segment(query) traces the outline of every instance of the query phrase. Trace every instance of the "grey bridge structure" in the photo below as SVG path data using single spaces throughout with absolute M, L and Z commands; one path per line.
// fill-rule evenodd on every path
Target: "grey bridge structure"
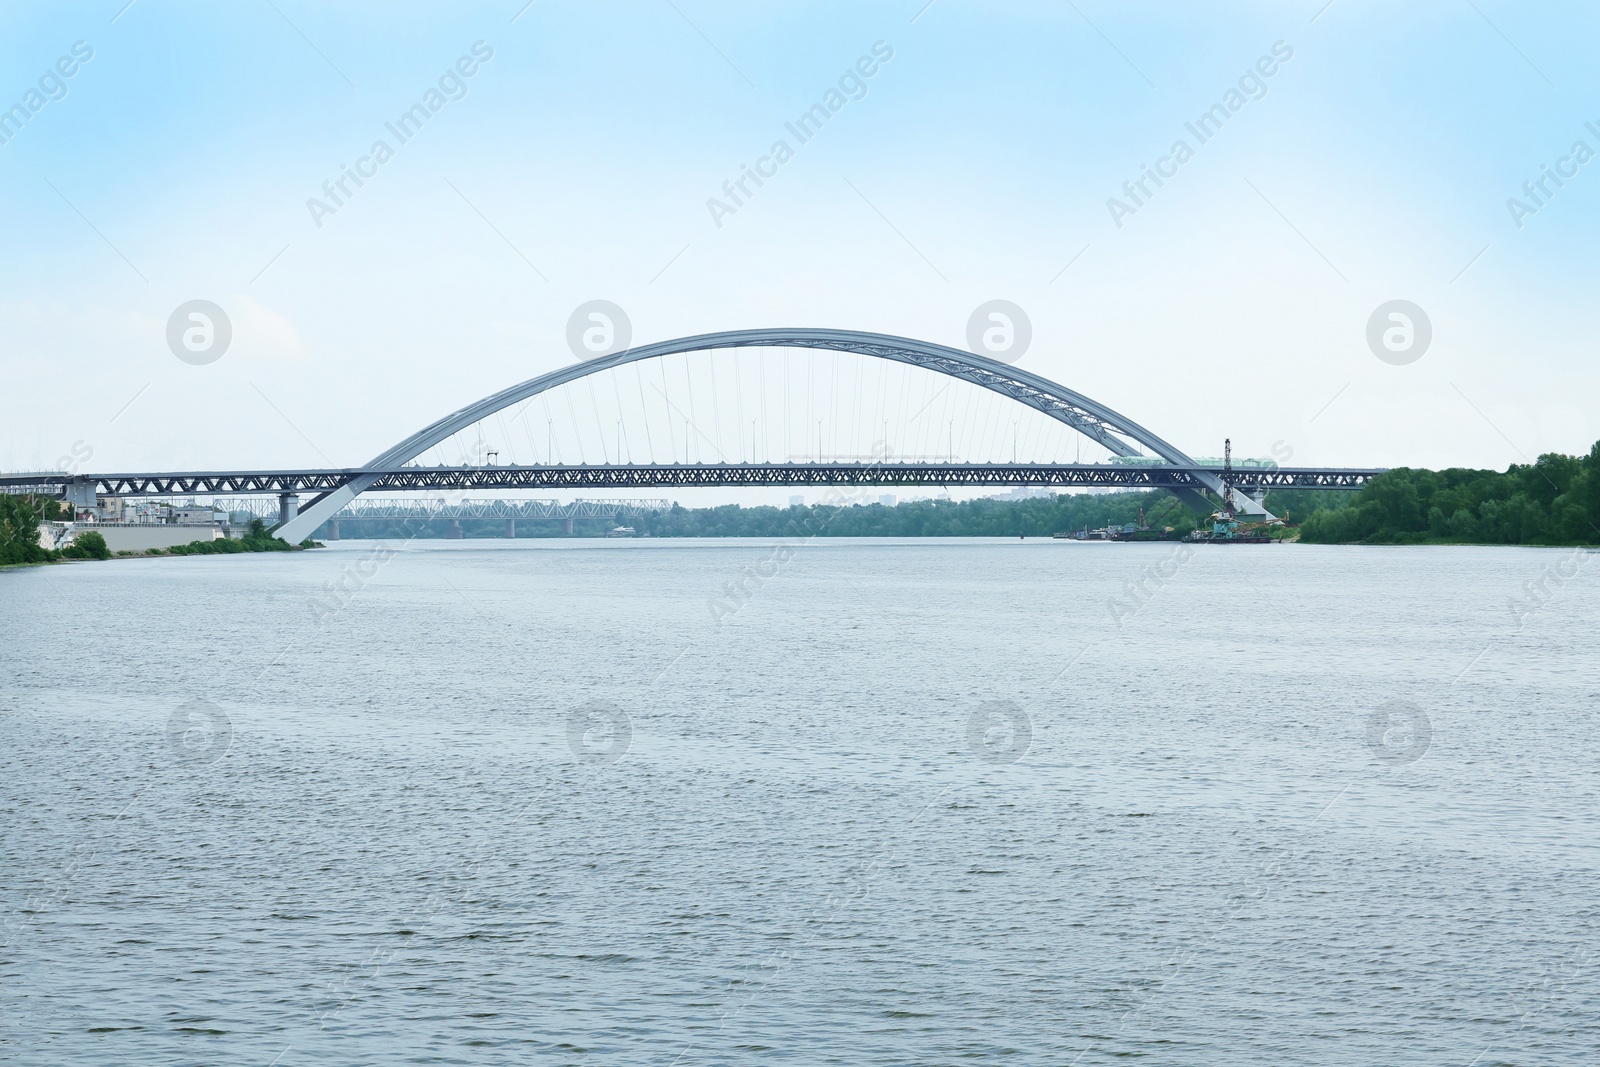
M 264 471 L 79 474 L 56 472 L 0 476 L 0 488 L 10 492 L 33 491 L 92 505 L 95 495 L 278 495 L 280 504 L 276 535 L 297 543 L 366 492 L 768 486 L 1118 487 L 1167 490 L 1202 510 L 1214 506 L 1202 493 L 1220 494 L 1231 484 L 1241 509 L 1265 515 L 1265 509 L 1249 495 L 1274 488 L 1353 489 L 1383 472 L 1379 469 L 1242 466 L 1229 471 L 1201 464 L 1145 427 L 1080 393 L 1015 366 L 939 344 L 889 335 L 846 330 L 793 328 L 725 331 L 654 343 L 576 363 L 520 383 L 461 408 L 414 433 L 360 467 Z M 851 352 L 919 367 L 984 387 L 1061 422 L 1099 444 L 1121 460 L 1098 464 L 984 464 L 937 461 L 911 463 L 864 457 L 855 462 L 774 463 L 419 466 L 413 461 L 427 450 L 490 415 L 572 381 L 638 361 L 678 354 L 734 348 L 792 348 Z M 301 494 L 316 494 L 302 509 Z

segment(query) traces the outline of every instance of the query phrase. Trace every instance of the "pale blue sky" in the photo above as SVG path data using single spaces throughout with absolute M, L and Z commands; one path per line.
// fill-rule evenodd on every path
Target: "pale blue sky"
M 0 396 L 0 468 L 52 467 L 80 441 L 93 450 L 88 470 L 355 464 L 458 405 L 567 361 L 565 321 L 579 302 L 606 297 L 629 311 L 637 342 L 743 326 L 809 325 L 869 328 L 961 345 L 969 311 L 996 296 L 1025 307 L 1036 331 L 1025 365 L 1114 406 L 1195 453 L 1213 453 L 1225 434 L 1256 455 L 1287 444 L 1298 463 L 1503 465 L 1545 450 L 1584 450 L 1599 434 L 1592 302 L 1600 159 L 1588 164 L 1518 229 L 1505 202 L 1582 139 L 1600 151 L 1600 72 L 1589 53 L 1600 19 L 1592 5 L 1471 2 L 1146 3 L 720 4 L 704 0 L 447 4 L 112 1 L 0 12 L 0 107 L 18 101 L 81 40 L 94 54 L 0 149 L 0 358 L 9 387 Z M 705 205 L 880 40 L 895 52 L 847 105 L 720 229 Z M 305 206 L 479 40 L 494 51 L 453 100 L 319 228 Z M 1294 51 L 1250 102 L 1120 229 L 1105 204 L 1278 43 Z M 219 302 L 234 320 L 234 347 L 209 367 L 178 362 L 163 342 L 171 309 L 194 297 Z M 1415 300 L 1433 318 L 1434 347 L 1408 367 L 1380 363 L 1364 342 L 1368 314 L 1392 298 Z

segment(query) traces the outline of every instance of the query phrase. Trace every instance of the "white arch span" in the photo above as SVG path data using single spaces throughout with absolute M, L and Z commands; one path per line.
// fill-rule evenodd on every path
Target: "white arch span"
M 846 351 L 918 366 L 977 384 L 1038 410 L 1089 437 L 1118 456 L 1138 455 L 1141 446 L 1173 465 L 1194 466 L 1194 461 L 1179 449 L 1132 420 L 1083 395 L 1031 372 L 951 347 L 903 337 L 850 330 L 783 328 L 716 332 L 636 347 L 568 366 L 512 386 L 466 406 L 414 433 L 370 461 L 365 468 L 378 472 L 402 466 L 445 439 L 492 414 L 538 394 L 592 374 L 638 361 L 676 354 L 724 348 L 786 347 Z M 340 488 L 319 495 L 289 521 L 276 528 L 276 535 L 293 543 L 303 539 L 378 479 L 376 474 L 358 474 Z M 1196 476 L 1219 496 L 1224 489 L 1220 478 L 1208 472 Z M 1259 511 L 1259 505 L 1242 494 L 1237 494 L 1240 507 Z M 1210 506 L 1198 494 L 1185 490 L 1192 502 Z

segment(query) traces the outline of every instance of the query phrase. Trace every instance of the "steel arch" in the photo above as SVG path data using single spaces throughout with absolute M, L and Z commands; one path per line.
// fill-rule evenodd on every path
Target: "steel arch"
M 921 367 L 982 386 L 1059 420 L 1120 456 L 1138 455 L 1140 445 L 1175 466 L 1196 466 L 1193 459 L 1143 426 L 1082 394 L 1018 367 L 943 345 L 892 335 L 850 330 L 802 328 L 777 328 L 715 332 L 654 343 L 573 364 L 512 386 L 466 406 L 421 429 L 371 460 L 365 467 L 375 472 L 402 466 L 440 442 L 489 415 L 541 393 L 579 379 L 634 362 L 678 354 L 725 348 L 791 347 L 852 352 Z M 277 535 L 294 543 L 304 538 L 355 497 L 372 486 L 381 475 L 358 473 L 341 486 L 318 495 L 297 516 L 275 529 Z M 1216 474 L 1196 473 L 1200 483 L 1220 494 L 1224 486 Z M 1209 506 L 1194 490 L 1177 491 L 1192 503 Z

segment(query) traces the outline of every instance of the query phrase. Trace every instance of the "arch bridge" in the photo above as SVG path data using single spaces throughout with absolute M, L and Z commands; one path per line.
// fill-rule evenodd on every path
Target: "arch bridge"
M 291 543 L 303 539 L 366 491 L 769 485 L 1116 486 L 1168 490 L 1201 510 L 1214 506 L 1203 492 L 1221 496 L 1227 484 L 1242 492 L 1235 498 L 1241 510 L 1266 513 L 1248 494 L 1276 487 L 1357 488 L 1381 471 L 1365 469 L 1243 467 L 1230 471 L 1198 463 L 1182 450 L 1128 417 L 1076 391 L 1019 367 L 947 346 L 904 337 L 851 330 L 784 328 L 708 333 L 639 346 L 573 364 L 511 386 L 438 419 L 385 450 L 362 467 L 322 470 L 147 474 L 7 476 L 0 481 L 14 492 L 24 485 L 92 501 L 94 492 L 128 495 L 223 494 L 279 494 L 283 504 L 275 533 Z M 1110 463 L 961 463 L 951 454 L 905 461 L 886 454 L 825 460 L 819 441 L 816 462 L 624 464 L 619 444 L 616 464 L 581 463 L 419 465 L 417 460 L 440 443 L 492 416 L 558 388 L 620 367 L 687 353 L 727 351 L 793 349 L 848 353 L 918 368 L 972 384 L 1067 427 L 1110 453 Z M 297 507 L 299 493 L 317 493 L 304 507 Z

